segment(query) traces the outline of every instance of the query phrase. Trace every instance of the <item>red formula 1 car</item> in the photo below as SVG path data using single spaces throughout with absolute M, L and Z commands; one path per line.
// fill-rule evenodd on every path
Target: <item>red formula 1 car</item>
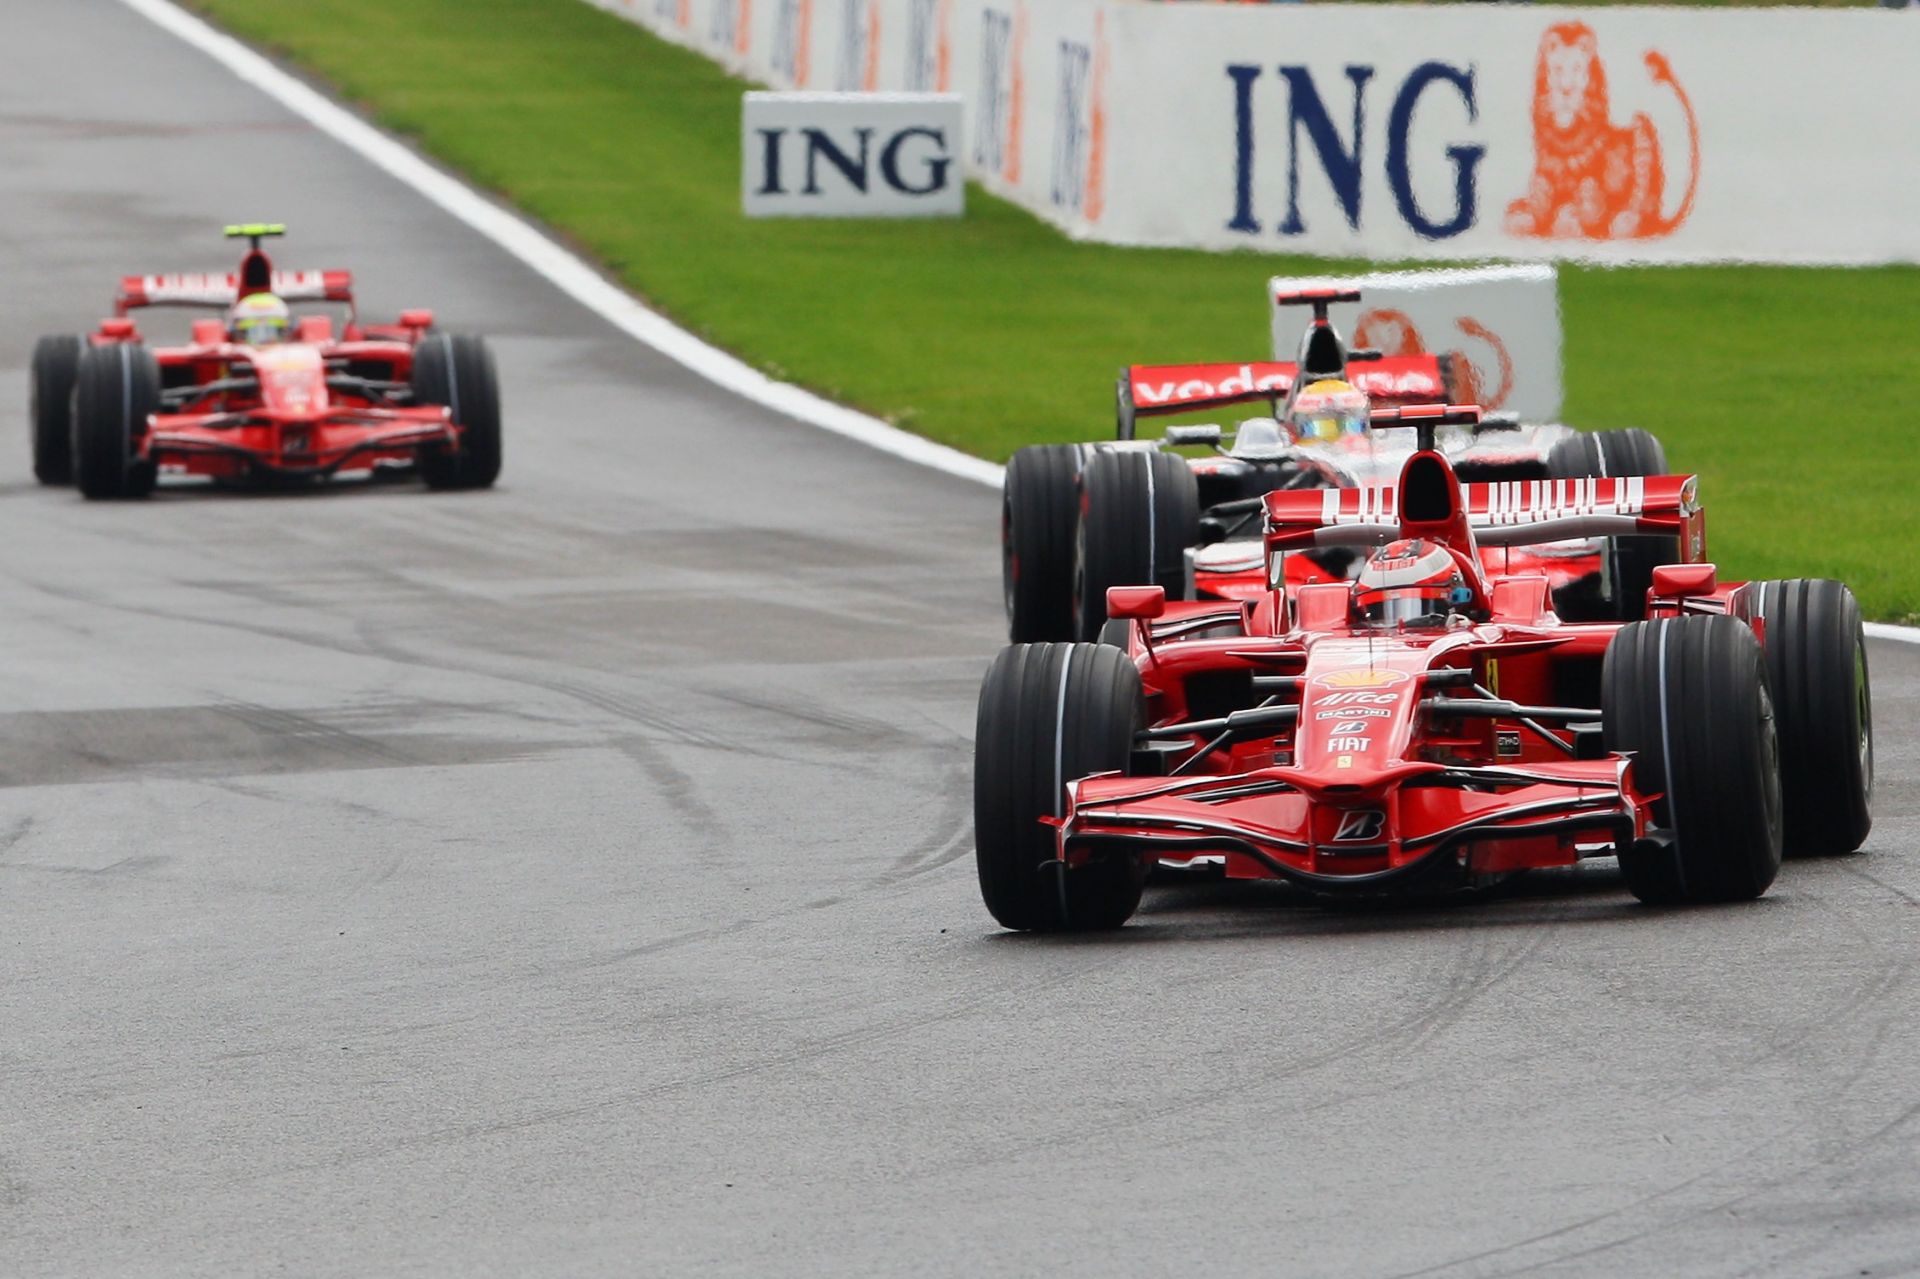
M 1108 610 L 1127 627 L 1119 643 L 1033 643 L 1006 648 L 986 675 L 978 711 L 975 805 L 979 878 L 988 910 L 1007 928 L 1043 930 L 1114 928 L 1135 912 L 1150 867 L 1162 860 L 1217 858 L 1230 878 L 1286 880 L 1320 893 L 1383 893 L 1468 883 L 1597 856 L 1617 856 L 1630 892 L 1649 903 L 1749 899 L 1768 889 L 1785 851 L 1813 854 L 1857 849 L 1869 831 L 1873 767 L 1870 693 L 1859 609 L 1847 587 L 1829 580 L 1723 584 L 1704 555 L 1704 522 L 1692 476 L 1464 483 L 1434 441 L 1436 429 L 1477 419 L 1477 408 L 1404 408 L 1376 425 L 1417 429 L 1420 443 L 1389 488 L 1273 492 L 1263 500 L 1268 589 L 1254 601 L 1169 603 L 1159 585 L 1112 589 Z M 1687 555 L 1655 571 L 1646 621 L 1574 624 L 1555 616 L 1544 575 L 1488 572 L 1486 550 L 1549 540 L 1628 534 L 1670 537 Z M 1389 542 L 1448 560 L 1446 606 L 1384 622 L 1362 608 L 1367 580 L 1288 587 L 1287 560 L 1322 547 L 1374 548 Z
M 209 476 L 222 481 L 318 481 L 348 470 L 410 469 L 435 488 L 478 488 L 492 485 L 501 466 L 500 405 L 494 362 L 481 338 L 433 333 L 431 311 L 409 310 L 393 325 L 362 325 L 355 312 L 351 276 L 345 271 L 277 271 L 259 245 L 264 237 L 285 234 L 277 223 L 228 227 L 228 236 L 249 239 L 250 248 L 235 274 L 138 276 L 123 278 L 112 316 L 87 337 L 43 337 L 33 353 L 31 425 L 35 474 L 43 484 L 75 483 L 88 499 L 147 496 L 162 472 Z M 238 313 L 244 300 L 278 312 L 277 322 L 241 333 L 224 319 L 197 318 L 185 345 L 148 346 L 131 316 L 136 309 L 186 307 Z M 287 302 L 345 312 L 338 333 L 332 314 L 288 315 Z
M 1393 482 L 1412 445 L 1374 439 L 1302 440 L 1291 432 L 1302 390 L 1327 379 L 1352 384 L 1378 406 L 1443 403 L 1462 380 L 1446 356 L 1381 357 L 1377 351 L 1349 350 L 1329 317 L 1332 304 L 1359 300 L 1358 290 L 1321 288 L 1277 294 L 1277 303 L 1312 308 L 1294 361 L 1223 365 L 1131 366 L 1117 385 L 1116 441 L 1097 444 L 1027 446 L 1010 458 L 1003 490 L 1003 584 L 1012 640 L 1098 639 L 1108 586 L 1159 583 L 1173 599 L 1244 599 L 1264 589 L 1264 554 L 1257 535 L 1264 494 L 1277 489 L 1375 487 Z M 1668 469 L 1660 441 L 1642 429 L 1582 433 L 1561 424 L 1527 424 L 1502 416 L 1441 431 L 1436 442 L 1462 479 L 1470 482 L 1659 475 Z M 1548 576 L 1557 611 L 1568 620 L 1638 620 L 1654 566 L 1676 555 L 1669 539 L 1625 537 L 1504 549 L 1496 570 L 1530 567 Z M 1171 427 L 1162 439 L 1137 439 L 1141 419 L 1254 404 L 1272 416 L 1244 421 L 1230 434 L 1217 425 Z M 1315 560 L 1292 560 L 1298 584 L 1341 579 L 1347 567 L 1337 551 Z M 1206 448 L 1206 455 L 1184 456 L 1178 448 Z

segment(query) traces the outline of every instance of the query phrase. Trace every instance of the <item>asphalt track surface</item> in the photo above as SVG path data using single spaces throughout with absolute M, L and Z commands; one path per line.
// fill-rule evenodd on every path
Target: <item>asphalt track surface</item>
M 1605 863 L 1463 905 L 1327 910 L 1272 888 L 1201 885 L 1159 890 L 1119 936 L 1051 941 L 999 933 L 980 908 L 970 860 L 970 742 L 976 681 L 999 641 L 994 495 L 744 406 L 622 337 L 457 224 L 111 0 L 0 0 L 0 430 L 12 437 L 0 476 L 0 1274 L 1564 1274 L 1887 1275 L 1920 1270 L 1919 650 L 1875 644 L 1879 824 L 1861 855 L 1789 866 L 1769 898 L 1740 908 L 1660 913 L 1633 905 Z M 225 267 L 222 221 L 287 218 L 286 265 L 351 265 L 371 313 L 422 304 L 497 343 L 509 405 L 508 469 L 494 493 L 435 495 L 397 485 L 268 498 L 174 489 L 145 504 L 95 505 L 32 484 L 25 450 L 26 357 L 35 335 L 90 324 L 122 271 Z

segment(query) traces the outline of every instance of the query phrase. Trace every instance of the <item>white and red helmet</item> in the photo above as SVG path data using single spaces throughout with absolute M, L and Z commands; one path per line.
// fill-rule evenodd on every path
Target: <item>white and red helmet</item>
M 1378 548 L 1369 556 L 1353 588 L 1354 618 L 1357 625 L 1377 627 L 1445 626 L 1451 618 L 1464 615 L 1473 595 L 1456 560 L 1444 546 L 1422 539 L 1400 539 Z

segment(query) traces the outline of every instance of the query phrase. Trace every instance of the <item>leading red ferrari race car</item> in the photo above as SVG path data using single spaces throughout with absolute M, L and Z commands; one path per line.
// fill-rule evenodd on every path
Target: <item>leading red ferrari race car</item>
M 1318 893 L 1384 893 L 1480 883 L 1528 869 L 1617 856 L 1630 892 L 1646 902 L 1703 902 L 1755 898 L 1772 884 L 1784 851 L 1812 854 L 1855 850 L 1870 829 L 1873 763 L 1870 685 L 1859 608 L 1845 585 L 1825 580 L 1724 584 L 1704 557 L 1704 521 L 1694 476 L 1462 483 L 1434 433 L 1478 420 L 1478 408 L 1432 405 L 1377 412 L 1375 427 L 1418 431 L 1419 442 L 1391 487 L 1269 492 L 1263 500 L 1267 588 L 1256 600 L 1170 603 L 1161 585 L 1112 588 L 1107 611 L 1126 626 L 1116 643 L 1017 643 L 1002 652 L 983 681 L 977 725 L 975 807 L 979 880 L 988 910 L 1009 929 L 1078 930 L 1117 927 L 1135 911 L 1155 863 L 1213 857 L 1231 878 L 1286 880 Z M 1555 616 L 1545 574 L 1492 572 L 1486 550 L 1560 539 L 1628 535 L 1667 537 L 1685 556 L 1654 571 L 1644 621 L 1578 624 Z M 1289 558 L 1335 546 L 1368 554 L 1358 580 L 1290 586 Z
M 262 238 L 285 234 L 279 223 L 227 227 L 227 236 L 248 239 L 250 247 L 235 274 L 134 276 L 122 279 L 113 315 L 88 336 L 43 337 L 33 351 L 30 419 L 35 476 L 45 485 L 75 483 L 86 498 L 131 498 L 149 495 L 162 472 L 208 476 L 223 481 L 319 481 L 348 470 L 414 471 L 433 489 L 481 488 L 493 485 L 501 466 L 500 404 L 494 362 L 482 338 L 434 333 L 431 311 L 408 310 L 392 325 L 362 325 L 355 310 L 352 278 L 346 271 L 277 271 L 261 248 Z M 131 313 L 152 306 L 219 310 L 226 317 L 196 319 L 186 344 L 148 346 Z M 288 302 L 345 312 L 338 333 L 331 314 L 291 314 Z

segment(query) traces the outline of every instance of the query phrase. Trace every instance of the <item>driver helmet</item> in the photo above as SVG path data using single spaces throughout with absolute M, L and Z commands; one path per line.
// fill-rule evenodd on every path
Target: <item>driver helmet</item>
M 1311 383 L 1300 390 L 1289 408 L 1286 426 L 1298 445 L 1326 445 L 1364 436 L 1368 429 L 1370 405 L 1366 393 L 1341 380 L 1327 379 Z
M 1377 548 L 1366 561 L 1352 590 L 1356 625 L 1377 628 L 1408 627 L 1445 627 L 1455 618 L 1464 618 L 1473 595 L 1454 557 L 1445 547 L 1424 539 L 1400 539 Z
M 257 346 L 267 345 L 286 341 L 291 327 L 290 310 L 283 301 L 271 293 L 262 292 L 250 295 L 238 301 L 229 313 L 228 332 L 234 342 Z

